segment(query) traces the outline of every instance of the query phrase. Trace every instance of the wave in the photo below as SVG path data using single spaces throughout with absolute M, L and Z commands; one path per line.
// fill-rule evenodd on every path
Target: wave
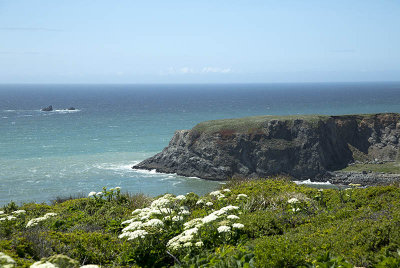
M 133 161 L 132 163 L 128 164 L 125 163 L 121 164 L 105 163 L 99 164 L 95 164 L 94 167 L 98 169 L 106 170 L 119 171 L 133 171 L 132 168 L 132 166 L 137 164 L 140 162 L 138 161 Z
M 63 114 L 74 113 L 82 111 L 78 109 L 72 110 L 62 109 L 60 110 L 56 110 L 50 111 L 50 113 L 54 113 Z
M 314 182 L 309 179 L 301 181 L 293 181 L 297 184 L 304 184 L 308 185 L 306 184 L 321 185 L 330 185 L 332 184 L 328 181 L 324 182 Z

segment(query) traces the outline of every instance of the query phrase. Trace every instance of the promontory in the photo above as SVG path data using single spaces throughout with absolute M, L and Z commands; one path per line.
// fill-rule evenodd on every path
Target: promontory
M 400 114 L 396 113 L 375 114 L 343 115 L 332 116 L 322 115 L 270 116 L 258 116 L 235 119 L 215 120 L 200 123 L 190 130 L 182 130 L 176 131 L 168 146 L 161 152 L 141 162 L 132 168 L 139 169 L 154 169 L 159 172 L 170 173 L 186 176 L 193 176 L 205 179 L 216 180 L 224 180 L 234 177 L 254 178 L 282 174 L 298 179 L 307 179 L 320 180 L 332 175 L 332 171 L 341 170 L 355 163 L 379 163 L 394 162 L 399 158 Z

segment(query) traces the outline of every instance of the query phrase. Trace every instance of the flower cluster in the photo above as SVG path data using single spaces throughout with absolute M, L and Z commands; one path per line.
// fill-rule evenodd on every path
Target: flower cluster
M 48 213 L 44 215 L 44 216 L 36 218 L 31 219 L 28 223 L 27 222 L 26 228 L 30 227 L 35 226 L 38 224 L 42 221 L 49 219 L 51 217 L 53 217 L 57 215 L 56 213 Z
M 121 191 L 121 187 L 118 187 L 110 188 L 108 191 L 106 187 L 103 187 L 103 191 L 97 192 L 93 191 L 88 194 L 88 198 L 92 198 L 97 201 L 102 201 L 107 200 L 105 201 L 110 201 L 114 199 L 118 199 L 120 196 Z
M 10 221 L 12 220 L 16 220 L 18 216 L 23 215 L 27 212 L 24 210 L 17 210 L 10 213 L 13 215 L 9 215 L 4 212 L 5 211 L 0 211 L 0 221 L 4 221 L 6 220 Z
M 2 252 L 0 252 L 0 267 L 4 267 L 5 268 L 9 267 L 12 268 L 10 267 L 15 267 L 16 263 L 14 259 L 7 255 Z
M 199 249 L 206 243 L 213 243 L 213 237 L 220 239 L 229 239 L 241 229 L 245 226 L 239 222 L 240 207 L 233 205 L 227 205 L 219 209 L 215 209 L 216 206 L 227 203 L 228 198 L 233 197 L 234 202 L 239 203 L 248 197 L 244 194 L 240 194 L 236 196 L 228 189 L 224 189 L 220 191 L 214 191 L 201 199 L 193 198 L 193 193 L 189 194 L 176 196 L 169 194 L 164 195 L 154 200 L 150 206 L 141 209 L 137 209 L 132 212 L 133 218 L 122 222 L 123 228 L 119 238 L 125 238 L 129 240 L 144 239 L 152 237 L 155 235 L 163 235 L 166 239 L 166 247 L 172 251 L 177 251 L 181 249 Z M 199 208 L 208 213 L 200 217 L 191 219 L 192 212 L 186 205 L 195 209 Z M 173 237 L 169 236 L 174 233 L 178 234 Z
M 187 198 L 183 196 L 174 197 L 172 194 L 167 194 L 153 201 L 150 206 L 142 209 L 137 209 L 132 212 L 133 216 L 134 217 L 129 220 L 122 222 L 123 225 L 127 225 L 119 236 L 119 238 L 128 238 L 129 241 L 138 238 L 143 238 L 150 233 L 162 232 L 164 227 L 164 222 L 176 222 L 183 221 L 185 215 L 190 214 L 187 208 L 182 206 L 178 207 L 176 203 Z

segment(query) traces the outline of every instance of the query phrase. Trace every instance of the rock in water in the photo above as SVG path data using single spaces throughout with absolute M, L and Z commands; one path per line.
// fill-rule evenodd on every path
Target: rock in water
M 41 111 L 53 111 L 53 108 L 51 104 L 50 106 L 42 108 Z
M 70 107 L 66 110 L 76 110 L 76 108 L 72 107 Z
M 168 146 L 161 152 L 133 167 L 137 169 L 155 169 L 159 172 L 174 173 L 185 176 L 194 176 L 206 179 L 223 180 L 233 177 L 265 177 L 273 175 L 284 174 L 300 179 L 316 178 L 326 179 L 326 175 L 331 171 L 340 170 L 355 161 L 369 161 L 373 160 L 384 161 L 395 160 L 399 152 L 400 123 L 400 114 L 390 113 L 383 114 L 326 116 L 319 115 L 301 116 L 263 116 L 202 122 L 190 130 L 176 131 Z

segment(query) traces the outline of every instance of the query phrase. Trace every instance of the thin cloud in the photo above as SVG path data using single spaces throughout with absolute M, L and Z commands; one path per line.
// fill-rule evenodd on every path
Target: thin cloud
M 171 67 L 166 70 L 167 71 L 162 71 L 161 74 L 164 75 L 176 75 L 195 74 L 227 74 L 232 72 L 232 70 L 229 66 L 229 68 L 211 67 L 205 67 L 198 69 L 187 67 L 177 68 Z
M 64 30 L 60 29 L 52 28 L 34 27 L 0 27 L 0 31 L 27 31 L 44 32 L 60 32 Z
M 224 74 L 229 73 L 231 72 L 231 68 L 226 68 L 210 67 L 204 67 L 201 72 L 204 73 L 222 73 Z

